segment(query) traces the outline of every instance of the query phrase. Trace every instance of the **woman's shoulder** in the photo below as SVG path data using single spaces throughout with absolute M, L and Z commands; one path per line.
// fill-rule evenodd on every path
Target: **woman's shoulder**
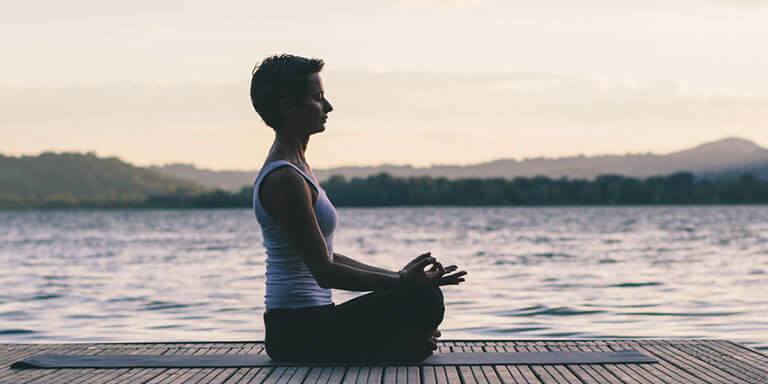
M 290 166 L 280 166 L 276 167 L 272 167 L 273 169 L 269 170 L 267 174 L 263 175 L 260 185 L 261 191 L 273 189 L 283 191 L 288 191 L 298 189 L 306 189 L 306 184 L 304 178 L 297 170 Z

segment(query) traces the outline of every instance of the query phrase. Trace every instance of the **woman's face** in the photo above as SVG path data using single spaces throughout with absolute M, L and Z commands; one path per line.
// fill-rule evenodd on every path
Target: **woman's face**
M 314 73 L 307 77 L 307 89 L 302 99 L 302 104 L 297 107 L 295 117 L 297 125 L 302 130 L 308 135 L 324 131 L 327 114 L 334 109 L 324 95 L 322 80 L 319 73 Z

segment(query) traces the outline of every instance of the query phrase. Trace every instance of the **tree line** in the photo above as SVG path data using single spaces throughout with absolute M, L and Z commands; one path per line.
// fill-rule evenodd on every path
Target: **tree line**
M 639 205 L 662 204 L 731 204 L 768 203 L 768 182 L 756 178 L 750 174 L 743 174 L 738 177 L 713 181 L 699 180 L 690 172 L 683 172 L 665 176 L 658 176 L 640 179 L 614 175 L 602 175 L 593 180 L 561 178 L 557 179 L 541 176 L 530 178 L 520 177 L 509 180 L 500 178 L 488 179 L 465 179 L 451 180 L 444 178 L 395 178 L 385 174 L 347 180 L 340 176 L 334 176 L 322 185 L 334 203 L 340 206 L 398 206 L 402 205 L 421 206 L 505 206 L 572 205 Z
M 363 178 L 346 179 L 342 176 L 334 176 L 321 184 L 334 204 L 341 207 L 442 206 L 534 206 L 557 205 L 644 205 L 669 204 L 768 204 L 768 182 L 747 174 L 728 179 L 710 180 L 697 179 L 692 173 L 682 172 L 667 176 L 659 176 L 640 179 L 614 175 L 602 175 L 593 180 L 543 177 L 504 179 L 456 179 L 422 177 L 398 178 L 384 173 Z M 26 208 L 221 208 L 252 207 L 252 187 L 243 187 L 240 191 L 230 192 L 221 190 L 197 192 L 183 190 L 146 196 L 128 195 L 116 198 L 112 196 L 77 198 L 70 195 L 51 195 L 43 197 L 32 197 L 0 195 L 0 209 Z

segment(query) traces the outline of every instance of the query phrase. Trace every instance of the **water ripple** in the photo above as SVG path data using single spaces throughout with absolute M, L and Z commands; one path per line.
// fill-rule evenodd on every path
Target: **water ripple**
M 339 225 L 334 248 L 363 262 L 396 270 L 421 252 L 430 251 L 446 264 L 457 264 L 469 272 L 466 285 L 444 288 L 447 309 L 442 331 L 446 338 L 531 337 L 707 337 L 732 339 L 768 351 L 768 303 L 764 294 L 768 286 L 768 206 L 737 206 L 665 207 L 419 208 L 339 209 Z M 196 340 L 231 340 L 234 336 L 263 339 L 264 253 L 258 225 L 250 209 L 230 210 L 0 211 L 0 324 L 0 342 Z M 336 304 L 359 294 L 333 290 Z

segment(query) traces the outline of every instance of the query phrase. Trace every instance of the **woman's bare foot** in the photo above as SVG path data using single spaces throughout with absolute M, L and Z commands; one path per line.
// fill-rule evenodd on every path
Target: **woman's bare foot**
M 432 355 L 437 348 L 437 338 L 441 335 L 440 331 L 435 329 L 421 335 L 414 335 L 405 339 L 402 339 L 398 342 L 394 341 L 390 341 L 390 345 L 397 344 L 401 345 L 399 349 L 398 357 L 403 359 L 405 361 L 421 361 Z

